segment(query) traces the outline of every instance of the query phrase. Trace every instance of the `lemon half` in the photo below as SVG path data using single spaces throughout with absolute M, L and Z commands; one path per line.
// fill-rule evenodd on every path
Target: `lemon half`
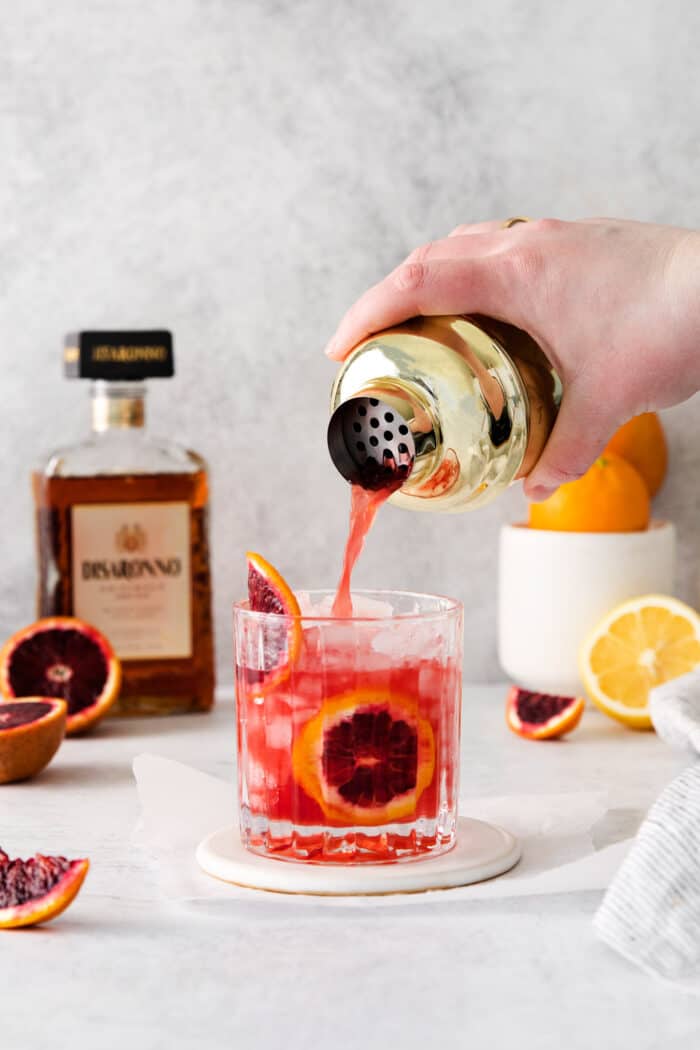
M 605 713 L 632 728 L 645 729 L 652 727 L 649 711 L 649 693 L 652 688 L 691 671 L 700 664 L 700 617 L 692 608 L 673 598 L 661 595 L 650 595 L 627 601 L 618 606 L 599 622 L 584 641 L 580 653 L 580 672 L 589 697 Z

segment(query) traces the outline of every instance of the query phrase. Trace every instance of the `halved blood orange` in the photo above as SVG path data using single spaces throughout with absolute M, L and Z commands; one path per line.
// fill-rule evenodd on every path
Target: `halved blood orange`
M 107 639 L 93 627 L 74 617 L 52 617 L 39 620 L 14 634 L 0 651 L 0 691 L 5 699 L 38 696 L 65 700 L 68 712 L 66 730 L 68 735 L 82 732 L 102 718 L 117 699 L 121 682 L 121 665 Z
M 79 891 L 89 868 L 88 859 L 68 860 L 63 857 L 38 855 L 27 860 L 12 859 L 0 849 L 0 929 L 9 929 L 37 925 L 53 919 L 69 906 Z
M 248 569 L 248 590 L 249 606 L 252 611 L 276 614 L 286 617 L 279 625 L 269 624 L 262 629 L 264 644 L 263 666 L 260 670 L 261 681 L 255 684 L 259 692 L 269 692 L 289 677 L 291 667 L 296 661 L 301 647 L 303 635 L 300 619 L 301 611 L 295 595 L 281 574 L 262 556 L 252 551 L 246 554 Z
M 506 705 L 506 722 L 513 732 L 524 738 L 540 740 L 557 738 L 574 729 L 578 724 L 584 711 L 585 701 L 582 697 L 561 696 L 530 691 L 514 686 L 509 690 Z
M 50 762 L 64 737 L 66 728 L 66 703 L 62 700 L 37 697 L 24 699 L 0 704 L 0 784 L 26 779 L 37 774 Z
M 328 820 L 346 826 L 384 825 L 410 817 L 415 813 L 420 796 L 433 779 L 435 763 L 435 745 L 433 731 L 429 721 L 419 716 L 415 698 L 368 687 L 325 700 L 318 714 L 305 725 L 294 743 L 292 761 L 293 777 L 306 793 L 318 803 Z

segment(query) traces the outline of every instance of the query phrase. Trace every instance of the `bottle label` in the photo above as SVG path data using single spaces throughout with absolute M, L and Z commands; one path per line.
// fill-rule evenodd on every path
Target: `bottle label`
M 78 504 L 72 507 L 72 574 L 74 615 L 95 626 L 107 636 L 121 660 L 186 658 L 192 656 L 191 601 L 190 508 L 186 502 L 159 503 Z

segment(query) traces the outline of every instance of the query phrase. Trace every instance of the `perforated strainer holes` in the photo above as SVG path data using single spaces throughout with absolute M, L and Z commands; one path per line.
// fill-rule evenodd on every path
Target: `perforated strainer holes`
M 332 416 L 328 431 L 329 450 L 336 466 L 343 476 L 368 488 L 399 487 L 412 470 L 415 456 L 413 438 L 407 425 L 395 411 L 375 398 L 353 398 L 343 403 Z M 395 424 L 391 428 L 386 424 Z

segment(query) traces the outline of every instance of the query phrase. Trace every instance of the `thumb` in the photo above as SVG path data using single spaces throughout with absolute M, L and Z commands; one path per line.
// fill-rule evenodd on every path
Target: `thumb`
M 541 456 L 534 468 L 525 480 L 524 491 L 526 498 L 536 502 L 546 499 L 561 485 L 580 478 L 603 451 L 619 424 L 617 408 L 609 398 L 596 396 L 582 383 L 574 382 L 565 389 L 557 420 Z

